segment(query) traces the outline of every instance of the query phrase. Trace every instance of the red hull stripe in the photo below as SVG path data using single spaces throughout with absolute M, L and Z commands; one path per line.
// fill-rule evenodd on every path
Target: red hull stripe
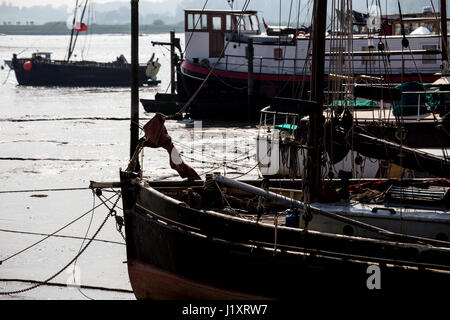
M 310 76 L 300 76 L 284 75 L 266 74 L 262 74 L 254 73 L 254 80 L 267 81 L 278 81 L 282 82 L 286 81 L 305 82 L 303 81 L 310 82 Z M 439 76 L 433 75 L 422 75 L 421 77 L 415 76 L 406 76 L 394 75 L 386 78 L 385 82 L 392 83 L 396 83 L 414 81 L 421 81 L 425 83 L 431 83 L 440 78 Z M 248 77 L 248 73 L 244 72 L 236 72 L 215 70 L 213 73 L 215 75 L 224 78 L 244 80 L 247 81 Z M 209 69 L 204 67 L 192 64 L 184 60 L 181 65 L 182 68 L 189 71 L 197 74 L 206 76 L 209 72 Z M 327 81 L 327 77 L 325 77 L 325 81 Z
M 249 295 L 233 291 L 226 290 L 179 276 L 151 265 L 142 263 L 135 260 L 128 262 L 128 271 L 131 284 L 136 298 L 141 299 L 164 300 L 260 300 L 265 298 L 258 296 Z
M 266 74 L 262 74 L 254 73 L 254 80 L 269 81 L 310 81 L 310 76 L 298 76 L 286 75 Z M 215 70 L 213 74 L 220 77 L 227 78 L 235 79 L 239 79 L 247 81 L 248 77 L 248 72 L 235 72 Z M 191 64 L 183 60 L 181 67 L 189 71 L 206 76 L 209 72 L 209 69 L 196 65 Z

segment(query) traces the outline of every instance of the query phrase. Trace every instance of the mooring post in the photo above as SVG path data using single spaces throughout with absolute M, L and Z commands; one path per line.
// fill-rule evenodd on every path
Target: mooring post
M 130 141 L 130 159 L 132 158 L 138 144 L 139 136 L 139 81 L 138 76 L 139 68 L 139 57 L 138 52 L 139 48 L 138 43 L 139 23 L 138 16 L 139 15 L 138 10 L 139 0 L 131 0 L 131 72 L 130 76 L 131 80 L 131 106 Z M 136 171 L 140 170 L 139 162 L 137 162 Z
M 441 0 L 440 3 L 441 11 L 440 15 L 441 17 L 440 21 L 441 39 L 441 47 L 442 45 L 441 51 L 443 67 L 443 73 L 447 73 L 448 71 L 448 45 L 447 24 L 447 15 L 446 0 Z
M 318 197 L 321 187 L 320 183 L 321 173 L 321 157 L 322 151 L 320 133 L 323 129 L 322 125 L 324 94 L 324 87 L 325 39 L 327 12 L 327 0 L 314 1 L 313 15 L 312 54 L 311 101 L 316 101 L 317 107 L 309 116 L 309 128 L 307 145 L 308 147 L 308 154 L 305 177 L 306 183 L 309 189 L 308 196 L 311 201 Z
M 172 30 L 170 32 L 170 54 L 171 58 L 170 60 L 171 80 L 171 93 L 174 94 L 175 94 L 175 32 L 176 31 Z
M 254 85 L 253 66 L 254 54 L 253 39 L 249 37 L 248 42 L 247 52 L 248 64 L 248 120 L 252 120 L 253 119 L 255 110 L 254 105 Z

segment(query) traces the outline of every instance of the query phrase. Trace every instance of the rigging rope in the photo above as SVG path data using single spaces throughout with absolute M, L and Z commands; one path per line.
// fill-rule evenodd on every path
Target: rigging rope
M 112 214 L 108 213 L 102 223 L 93 236 L 89 241 L 79 252 L 74 258 L 57 272 L 47 279 L 32 286 L 24 289 L 17 290 L 5 292 L 0 292 L 0 295 L 9 295 L 23 293 L 34 289 L 47 284 L 56 277 L 69 267 L 72 263 L 76 261 L 81 255 L 89 246 L 101 230 L 111 215 Z
M 66 228 L 90 213 L 97 208 L 101 206 L 101 203 L 90 210 L 86 212 L 77 218 L 73 220 L 64 226 L 40 240 L 32 244 L 16 253 L 13 254 L 4 259 L 0 260 L 0 265 L 14 257 L 24 252 L 40 243 Z M 116 195 L 112 195 L 109 199 L 110 200 Z
M 0 229 L 0 232 L 15 233 L 20 234 L 31 235 L 46 236 L 58 238 L 64 238 L 81 240 L 85 239 L 82 237 L 75 236 L 61 235 L 54 235 L 42 233 L 24 231 L 16 230 L 4 229 Z M 125 243 L 118 242 L 109 240 L 99 239 L 94 239 L 94 241 L 121 245 L 125 245 Z M 91 239 L 92 238 L 87 238 L 87 240 Z

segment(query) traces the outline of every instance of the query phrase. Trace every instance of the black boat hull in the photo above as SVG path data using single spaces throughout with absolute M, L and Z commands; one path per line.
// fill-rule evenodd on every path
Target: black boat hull
M 14 70 L 19 85 L 30 86 L 55 86 L 78 87 L 103 87 L 116 86 L 123 87 L 130 86 L 131 82 L 130 73 L 130 64 L 104 63 L 100 63 L 85 61 L 77 61 L 71 62 L 52 60 L 44 60 L 26 59 L 12 59 L 11 65 Z M 156 84 L 151 82 L 145 74 L 146 66 L 139 66 L 139 85 L 142 86 L 148 82 L 151 86 Z M 31 69 L 27 70 L 23 66 L 27 61 L 31 61 Z
M 248 74 L 241 72 L 223 71 L 215 70 L 203 85 L 203 81 L 211 70 L 201 65 L 183 61 L 178 69 L 178 81 L 182 86 L 179 91 L 180 101 L 189 101 L 190 97 L 195 94 L 202 85 L 202 89 L 198 92 L 190 107 L 189 113 L 193 119 L 226 119 L 243 120 L 258 119 L 259 111 L 270 104 L 273 97 L 296 97 L 309 100 L 309 94 L 311 77 L 307 75 L 298 75 L 254 74 L 253 106 L 249 108 L 248 85 Z M 392 83 L 414 81 L 422 81 L 426 83 L 432 83 L 440 77 L 433 74 L 411 74 L 402 76 L 398 75 L 390 75 L 386 82 Z M 324 82 L 329 81 L 326 76 Z
M 212 300 L 233 299 L 287 299 L 297 297 L 304 292 L 329 292 L 347 290 L 367 291 L 368 267 L 371 261 L 392 261 L 396 258 L 401 259 L 403 254 L 412 255 L 417 262 L 437 258 L 430 253 L 397 247 L 382 241 L 369 241 L 348 237 L 322 234 L 315 232 L 304 233 L 299 229 L 279 227 L 277 245 L 274 244 L 274 227 L 214 212 L 196 210 L 153 189 L 129 183 L 130 174 L 121 173 L 125 225 L 128 268 L 131 285 L 137 298 L 144 299 L 208 299 Z M 389 267 L 381 263 L 382 288 L 394 290 L 414 290 L 426 288 L 436 290 L 438 286 L 444 288 L 450 284 L 450 274 L 415 268 Z M 449 254 L 441 262 L 450 267 Z M 355 259 L 358 255 L 362 260 Z

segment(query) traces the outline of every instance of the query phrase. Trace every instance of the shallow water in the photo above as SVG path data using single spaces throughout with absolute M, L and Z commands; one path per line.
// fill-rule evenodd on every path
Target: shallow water
M 118 181 L 119 168 L 127 167 L 129 155 L 130 88 L 43 88 L 18 86 L 13 72 L 6 66 L 0 73 L 0 256 L 1 260 L 41 239 L 43 235 L 15 233 L 20 232 L 49 234 L 92 208 L 94 203 L 92 192 L 88 189 L 73 191 L 38 191 L 45 189 L 87 188 L 90 181 Z M 253 178 L 258 176 L 254 155 L 257 130 L 251 127 L 241 128 L 231 126 L 227 127 L 188 128 L 184 122 L 166 121 L 166 127 L 184 158 L 199 174 L 216 171 L 235 176 L 251 171 L 246 177 Z M 83 239 L 52 237 L 0 265 L 0 292 L 18 290 L 32 285 L 5 279 L 43 280 L 51 276 L 68 263 L 79 251 Z M 80 257 L 76 264 L 81 285 L 115 288 L 131 290 L 126 267 L 126 252 L 123 239 L 116 230 L 114 221 L 111 217 L 96 238 L 113 242 L 94 241 Z M 54 59 L 63 59 L 69 38 L 64 36 L 0 36 L 0 66 L 16 52 L 25 57 L 36 51 L 52 51 Z M 0 296 L 1 299 L 134 299 L 134 294 L 67 287 L 52 287 L 42 286 L 29 292 L 8 296 Z M 83 51 L 85 60 L 112 61 L 122 53 L 130 61 L 130 37 L 122 35 L 93 35 L 88 42 L 91 46 Z M 140 87 L 140 98 L 152 98 L 157 91 L 166 92 L 170 79 L 168 49 L 151 46 L 150 41 L 169 41 L 169 34 L 140 36 L 140 62 L 145 63 L 154 51 L 162 64 L 158 78 L 163 82 L 156 88 Z M 166 150 L 145 149 L 144 154 L 144 174 L 151 179 L 178 179 L 176 172 L 170 168 Z M 109 211 L 105 207 L 101 207 L 58 234 L 84 238 L 87 231 L 92 237 Z M 72 274 L 65 271 L 51 281 L 57 283 L 72 283 Z M 151 118 L 140 105 L 141 125 Z M 76 59 L 80 58 L 85 39 L 80 39 Z M 38 190 L 35 192 L 9 192 L 21 190 Z

